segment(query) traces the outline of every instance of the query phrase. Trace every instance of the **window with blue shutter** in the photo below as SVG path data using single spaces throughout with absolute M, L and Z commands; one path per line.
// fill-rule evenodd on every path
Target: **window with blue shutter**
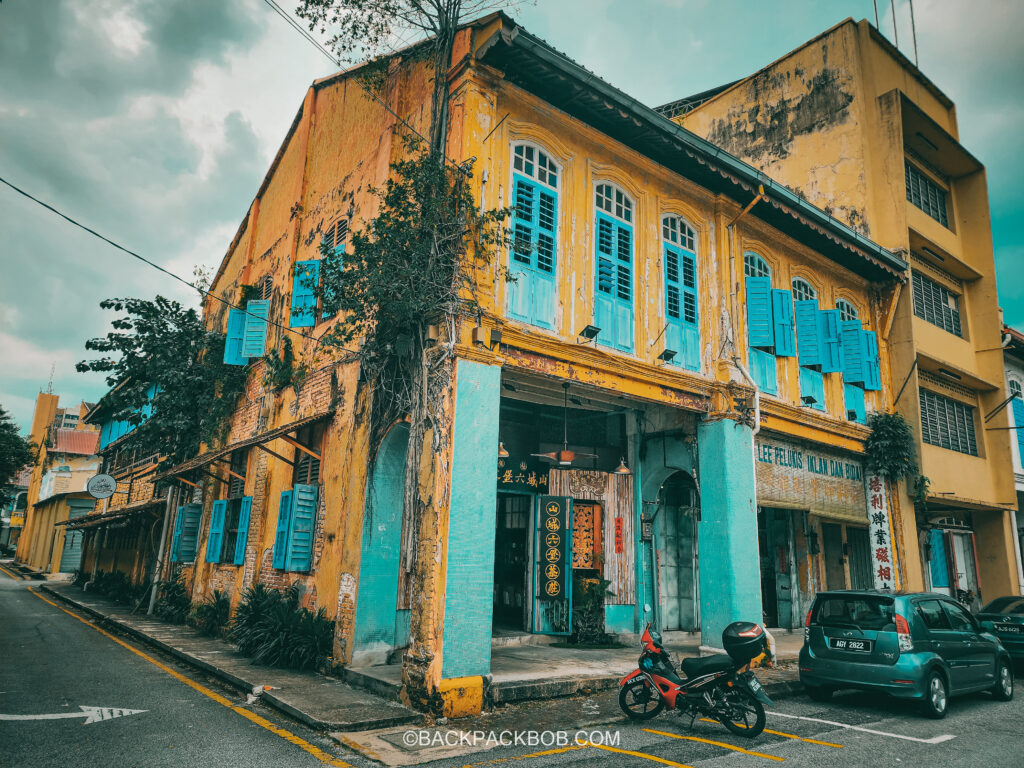
M 223 363 L 230 365 L 244 365 L 248 364 L 248 358 L 242 355 L 242 348 L 246 317 L 245 310 L 229 308 Z
M 678 352 L 669 364 L 681 365 L 692 371 L 700 371 L 700 348 L 697 276 L 696 236 L 692 228 L 683 220 L 674 216 L 665 216 L 662 222 L 662 231 L 664 244 L 665 310 L 667 324 L 666 335 L 666 347 Z
M 513 183 L 512 246 L 509 263 L 510 280 L 507 285 L 507 313 L 511 318 L 549 329 L 554 327 L 556 303 L 558 195 L 558 169 L 546 153 L 530 145 L 518 144 L 513 147 Z
M 864 424 L 866 423 L 866 415 L 865 396 L 864 389 L 854 384 L 844 384 L 844 399 L 846 412 L 845 416 L 849 420 Z
M 825 396 L 823 374 L 819 371 L 812 368 L 800 366 L 799 373 L 800 394 L 802 400 L 806 397 L 813 398 L 813 402 L 804 402 L 807 406 L 817 410 L 825 411 Z
M 270 299 L 250 300 L 246 306 L 245 324 L 242 344 L 241 355 L 250 358 L 254 357 L 258 358 L 263 356 L 265 351 L 270 303 Z
M 777 395 L 777 369 L 775 356 L 769 352 L 756 348 L 749 348 L 750 372 L 759 389 L 765 394 Z
M 285 560 L 285 571 L 309 571 L 311 564 L 316 513 L 318 486 L 300 484 L 293 487 L 292 506 L 289 524 L 287 552 Z
M 343 270 L 346 243 L 349 230 L 349 223 L 347 219 L 339 219 L 322 235 L 320 249 L 323 258 L 330 258 L 337 261 L 337 274 Z M 335 295 L 333 286 L 329 284 L 324 286 L 325 303 L 332 301 Z M 321 320 L 325 320 L 333 316 L 335 312 L 321 311 Z
M 202 509 L 202 504 L 186 504 L 181 509 L 180 515 L 182 522 L 178 547 L 178 562 L 192 562 L 195 558 L 197 551 Z
M 748 276 L 745 281 L 746 289 L 746 300 L 748 343 L 750 347 L 763 348 L 770 348 L 774 346 L 774 327 L 772 319 L 772 293 L 770 277 L 754 277 Z
M 818 306 L 816 290 L 803 278 L 795 278 L 792 282 L 798 360 L 800 368 L 799 373 L 800 397 L 803 405 L 821 411 L 826 411 L 824 379 L 821 369 L 824 346 L 821 333 L 820 311 Z
M 862 369 L 864 376 L 864 389 L 870 391 L 877 391 L 881 390 L 880 365 L 876 333 L 871 331 L 861 331 L 862 349 Z
M 820 363 L 822 372 L 827 373 L 839 372 L 842 368 L 841 350 L 840 319 L 841 315 L 839 310 L 821 310 L 818 315 L 820 354 Z
M 316 289 L 319 283 L 319 276 L 320 264 L 319 260 L 296 261 L 293 271 L 293 287 L 290 320 L 290 327 L 311 327 L 315 326 L 317 301 L 316 294 Z
M 820 331 L 819 311 L 817 299 L 797 301 L 795 305 L 796 331 L 797 338 L 798 358 L 800 366 L 817 366 L 822 364 L 822 347 Z
M 596 195 L 595 261 L 596 265 L 595 306 L 594 324 L 601 329 L 597 337 L 597 343 L 632 353 L 634 341 L 633 314 L 633 249 L 632 202 L 622 191 L 609 184 L 598 184 Z
M 252 503 L 252 497 L 247 496 L 241 499 L 240 509 L 238 523 L 238 528 L 233 555 L 233 564 L 238 565 L 244 564 L 245 554 Z
M 791 291 L 780 289 L 772 289 L 772 317 L 774 329 L 775 345 L 775 352 L 776 356 L 792 357 L 796 355 L 795 334 L 795 326 L 793 314 L 793 303 Z
M 1020 458 L 1021 464 L 1024 464 L 1024 400 L 1021 399 L 1019 385 L 1018 383 L 1017 396 L 1012 401 L 1012 408 L 1013 422 L 1012 426 L 1016 426 L 1015 430 L 1018 447 L 1018 454 Z M 1011 391 L 1012 385 L 1017 382 L 1011 382 Z
M 207 539 L 206 554 L 206 562 L 216 563 L 221 560 L 221 551 L 223 540 L 225 518 L 228 502 L 224 500 L 218 500 L 213 502 L 211 514 L 211 521 Z
M 170 558 L 170 562 L 179 562 L 180 554 L 181 535 L 183 526 L 184 506 L 179 506 L 176 513 Z
M 863 361 L 864 344 L 861 333 L 861 324 L 859 320 L 841 322 L 841 347 L 842 369 L 843 378 L 846 383 L 864 382 Z
M 288 543 L 289 525 L 292 507 L 293 490 L 282 491 L 280 498 L 272 560 L 272 567 L 276 569 L 284 569 L 286 560 Z

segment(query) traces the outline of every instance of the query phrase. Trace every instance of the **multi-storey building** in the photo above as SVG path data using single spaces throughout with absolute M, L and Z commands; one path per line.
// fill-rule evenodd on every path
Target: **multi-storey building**
M 741 617 L 797 627 L 815 589 L 854 586 L 898 587 L 883 484 L 865 482 L 865 416 L 892 404 L 886 330 L 907 263 L 756 170 L 600 80 L 501 14 L 467 25 L 458 34 L 451 70 L 447 154 L 457 164 L 475 157 L 473 194 L 485 210 L 511 206 L 515 246 L 475 273 L 481 315 L 459 318 L 452 332 L 456 375 L 444 405 L 453 415 L 453 428 L 421 464 L 417 487 L 435 494 L 442 512 L 437 529 L 418 529 L 402 515 L 408 427 L 400 420 L 378 445 L 370 445 L 365 410 L 373 392 L 361 382 L 358 363 L 337 363 L 316 343 L 336 319 L 322 316 L 309 287 L 317 278 L 321 247 L 345 250 L 347 233 L 364 225 L 377 207 L 367 188 L 380 187 L 405 151 L 404 128 L 366 89 L 425 131 L 430 77 L 421 58 L 399 53 L 380 85 L 366 85 L 359 68 L 314 82 L 214 278 L 211 291 L 247 311 L 207 304 L 208 324 L 228 335 L 226 360 L 252 369 L 226 441 L 175 467 L 160 467 L 153 480 L 180 485 L 168 557 L 200 600 L 216 587 L 237 599 L 251 584 L 299 585 L 306 605 L 325 607 L 337 623 L 335 663 L 369 665 L 399 660 L 407 695 L 418 704 L 441 701 L 446 712 L 479 710 L 494 631 L 557 634 L 571 631 L 573 576 L 610 581 L 603 614 L 609 632 L 634 633 L 650 621 L 668 629 L 700 631 L 705 644 L 718 646 L 723 626 Z M 276 391 L 266 383 L 266 353 L 279 352 L 287 335 L 309 373 L 301 383 Z
M 1007 326 L 1004 330 L 1005 370 L 1008 402 L 1006 406 L 1010 413 L 1010 442 L 1017 506 L 1014 516 L 1013 529 L 1016 535 L 1015 550 L 1017 564 L 1017 574 L 1020 593 L 1024 594 L 1024 530 L 1024 333 Z
M 900 496 L 901 540 L 907 587 L 959 594 L 973 603 L 1018 590 L 1011 513 L 1016 506 L 1005 410 L 988 418 L 1006 396 L 985 167 L 959 142 L 955 104 L 868 22 L 848 19 L 743 80 L 658 108 L 662 114 L 756 166 L 839 220 L 908 260 L 910 281 L 886 299 L 892 308 L 881 331 L 888 343 L 896 407 L 911 425 L 918 439 L 920 471 L 930 482 L 915 506 L 913 483 L 903 483 Z

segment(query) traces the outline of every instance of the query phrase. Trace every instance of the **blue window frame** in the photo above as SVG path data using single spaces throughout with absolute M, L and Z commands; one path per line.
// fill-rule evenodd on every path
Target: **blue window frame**
M 845 415 L 848 420 L 864 424 L 866 423 L 865 391 L 862 387 L 855 384 L 844 384 L 844 399 L 846 412 Z
M 320 268 L 320 260 L 297 261 L 293 268 L 293 287 L 290 317 L 290 327 L 311 327 L 315 326 L 317 302 L 316 291 L 319 284 Z
M 696 237 L 694 230 L 683 220 L 675 216 L 665 216 L 662 221 L 664 252 L 666 335 L 666 346 L 678 353 L 669 364 L 681 365 L 690 370 L 700 371 L 699 303 L 698 299 Z
M 272 560 L 272 564 L 275 569 L 294 571 L 306 571 L 310 570 L 314 539 L 317 499 L 319 486 L 310 484 L 296 484 L 293 489 L 282 492 L 279 503 L 278 518 Z
M 197 553 L 200 523 L 202 514 L 202 505 L 191 503 L 178 507 L 172 543 L 171 562 L 192 562 L 195 558 Z
M 510 280 L 507 284 L 507 314 L 511 318 L 549 329 L 554 329 L 556 302 L 558 209 L 558 185 L 559 169 L 546 153 L 530 145 L 518 144 L 513 147 L 513 193 L 512 236 L 513 242 L 509 259 Z
M 817 292 L 809 282 L 801 278 L 794 278 L 792 282 L 792 294 L 795 301 L 794 306 L 798 359 L 800 367 L 799 380 L 801 401 L 803 405 L 822 411 L 826 411 L 824 380 L 821 368 L 824 348 Z
M 748 359 L 751 374 L 761 391 L 768 394 L 776 395 L 778 390 L 776 358 L 774 354 L 775 332 L 772 308 L 771 268 L 763 258 L 755 253 L 749 252 L 744 255 L 744 265 L 748 340 Z
M 633 274 L 633 204 L 629 197 L 611 184 L 601 183 L 596 187 L 595 256 L 596 271 L 595 280 L 595 304 L 594 325 L 601 329 L 597 337 L 597 343 L 631 353 L 634 347 Z

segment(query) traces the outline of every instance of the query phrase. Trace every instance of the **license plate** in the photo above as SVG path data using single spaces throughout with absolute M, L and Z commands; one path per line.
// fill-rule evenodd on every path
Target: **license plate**
M 1024 634 L 1024 627 L 1018 625 L 1001 623 L 997 623 L 993 625 L 996 632 L 1004 634 L 1016 634 L 1014 635 Z
M 871 652 L 871 640 L 840 638 L 830 638 L 830 645 L 831 649 L 860 652 Z
M 763 688 L 759 682 L 755 677 L 751 677 L 748 681 L 749 686 L 751 690 L 755 693 L 759 692 Z

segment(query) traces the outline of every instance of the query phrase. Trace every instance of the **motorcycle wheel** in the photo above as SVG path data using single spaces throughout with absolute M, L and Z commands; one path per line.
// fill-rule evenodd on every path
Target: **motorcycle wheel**
M 664 701 L 650 690 L 649 685 L 644 678 L 640 677 L 631 681 L 620 689 L 619 698 L 619 705 L 622 710 L 631 720 L 648 720 L 659 714 L 664 707 Z
M 746 688 L 734 687 L 726 690 L 723 696 L 724 702 L 718 713 L 718 718 L 725 728 L 736 735 L 752 739 L 761 734 L 766 724 L 766 717 L 763 705 Z

